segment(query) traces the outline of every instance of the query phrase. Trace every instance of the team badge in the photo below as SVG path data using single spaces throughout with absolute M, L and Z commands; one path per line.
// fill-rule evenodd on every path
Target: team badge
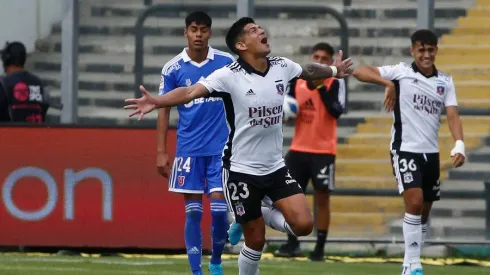
M 240 202 L 236 202 L 238 203 L 235 203 L 236 214 L 240 216 L 243 216 L 245 214 L 245 210 L 243 204 Z
M 179 186 L 183 186 L 185 182 L 185 176 L 179 176 L 178 178 L 178 182 Z
M 406 174 L 405 172 L 403 176 L 404 178 L 404 183 L 408 184 L 409 183 L 413 182 L 413 177 L 411 172 L 406 172 Z
M 276 89 L 277 89 L 279 95 L 283 95 L 285 90 L 284 87 L 285 86 L 281 83 L 280 83 L 276 85 Z
M 189 87 L 193 84 L 192 83 L 190 79 L 186 79 L 186 86 Z
M 437 92 L 439 95 L 443 95 L 445 91 L 445 88 L 442 86 L 437 86 Z

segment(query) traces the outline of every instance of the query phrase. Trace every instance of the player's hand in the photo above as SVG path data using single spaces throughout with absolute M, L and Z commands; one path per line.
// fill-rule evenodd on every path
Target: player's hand
M 125 100 L 126 103 L 132 103 L 134 104 L 124 106 L 124 109 L 134 109 L 134 111 L 129 114 L 129 117 L 139 114 L 138 119 L 139 120 L 141 120 L 144 116 L 146 114 L 154 110 L 156 106 L 157 102 L 155 98 L 141 85 L 140 86 L 140 90 L 143 94 L 141 98 L 136 99 L 132 98 L 128 99 Z
M 453 166 L 456 168 L 460 167 L 464 164 L 466 159 L 465 154 L 465 148 L 464 143 L 462 140 L 458 140 L 457 142 L 456 140 L 455 146 L 451 151 L 451 157 L 453 162 Z
M 169 158 L 167 153 L 158 153 L 157 158 L 157 172 L 165 178 L 169 178 L 170 168 Z
M 465 162 L 465 156 L 459 153 L 458 152 L 455 156 L 451 157 L 453 162 L 453 167 L 457 168 L 462 166 Z
M 391 84 L 387 86 L 386 85 L 385 91 L 384 106 L 385 110 L 389 112 L 393 111 L 396 103 L 396 90 L 395 86 L 391 81 Z
M 334 66 L 337 67 L 337 73 L 336 78 L 344 78 L 350 76 L 353 72 L 353 67 L 352 69 L 353 64 L 352 60 L 350 58 L 343 60 L 342 59 L 343 55 L 343 51 L 341 50 L 340 49 L 335 60 Z

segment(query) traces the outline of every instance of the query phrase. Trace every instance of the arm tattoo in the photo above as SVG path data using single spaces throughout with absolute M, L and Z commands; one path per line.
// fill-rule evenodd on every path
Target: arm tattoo
M 332 70 L 329 66 L 318 64 L 312 63 L 310 63 L 302 66 L 303 70 L 303 71 L 300 76 L 300 78 L 307 80 L 317 80 L 324 79 L 332 77 L 332 73 L 333 74 Z

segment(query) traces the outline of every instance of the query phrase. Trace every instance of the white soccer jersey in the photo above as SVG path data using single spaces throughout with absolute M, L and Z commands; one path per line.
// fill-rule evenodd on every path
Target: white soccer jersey
M 268 57 L 268 68 L 266 72 L 262 73 L 255 70 L 247 63 L 240 59 L 233 63 L 216 71 L 203 80 L 198 82 L 206 87 L 213 96 L 219 96 L 223 97 L 227 120 L 230 131 L 228 140 L 223 153 L 223 166 L 231 171 L 253 175 L 264 175 L 269 174 L 285 166 L 283 158 L 283 138 L 282 127 L 283 105 L 286 86 L 291 79 L 299 76 L 302 72 L 301 66 L 287 58 L 279 57 Z
M 427 77 L 418 71 L 415 63 L 408 64 L 402 62 L 396 65 L 379 67 L 380 75 L 385 79 L 391 80 L 395 83 L 397 96 L 397 102 L 395 106 L 393 117 L 394 121 L 391 132 L 392 137 L 391 142 L 390 149 L 418 153 L 434 153 L 439 152 L 438 143 L 438 135 L 440 124 L 440 118 L 443 108 L 450 106 L 457 106 L 457 102 L 454 84 L 451 76 L 435 69 L 433 75 Z

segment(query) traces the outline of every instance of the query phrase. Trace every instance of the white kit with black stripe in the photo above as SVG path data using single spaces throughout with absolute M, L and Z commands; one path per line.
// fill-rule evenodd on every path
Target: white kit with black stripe
M 390 150 L 394 150 L 417 153 L 435 153 L 439 152 L 438 143 L 438 133 L 440 125 L 440 117 L 444 107 L 453 106 L 457 106 L 457 102 L 454 84 L 451 76 L 440 71 L 434 68 L 434 73 L 428 77 L 419 72 L 414 63 L 408 64 L 402 62 L 396 65 L 379 67 L 380 74 L 384 79 L 391 80 L 395 83 L 396 89 L 397 100 L 394 112 L 394 121 L 391 133 L 391 137 Z
M 230 171 L 259 176 L 269 174 L 285 166 L 283 158 L 283 138 L 282 127 L 283 105 L 285 90 L 289 81 L 303 72 L 300 65 L 286 58 L 280 57 L 268 57 L 268 69 L 263 73 L 257 71 L 244 61 L 240 59 L 233 63 L 214 72 L 205 79 L 198 82 L 206 87 L 213 96 L 219 96 L 223 99 L 230 134 L 223 153 L 223 167 Z

